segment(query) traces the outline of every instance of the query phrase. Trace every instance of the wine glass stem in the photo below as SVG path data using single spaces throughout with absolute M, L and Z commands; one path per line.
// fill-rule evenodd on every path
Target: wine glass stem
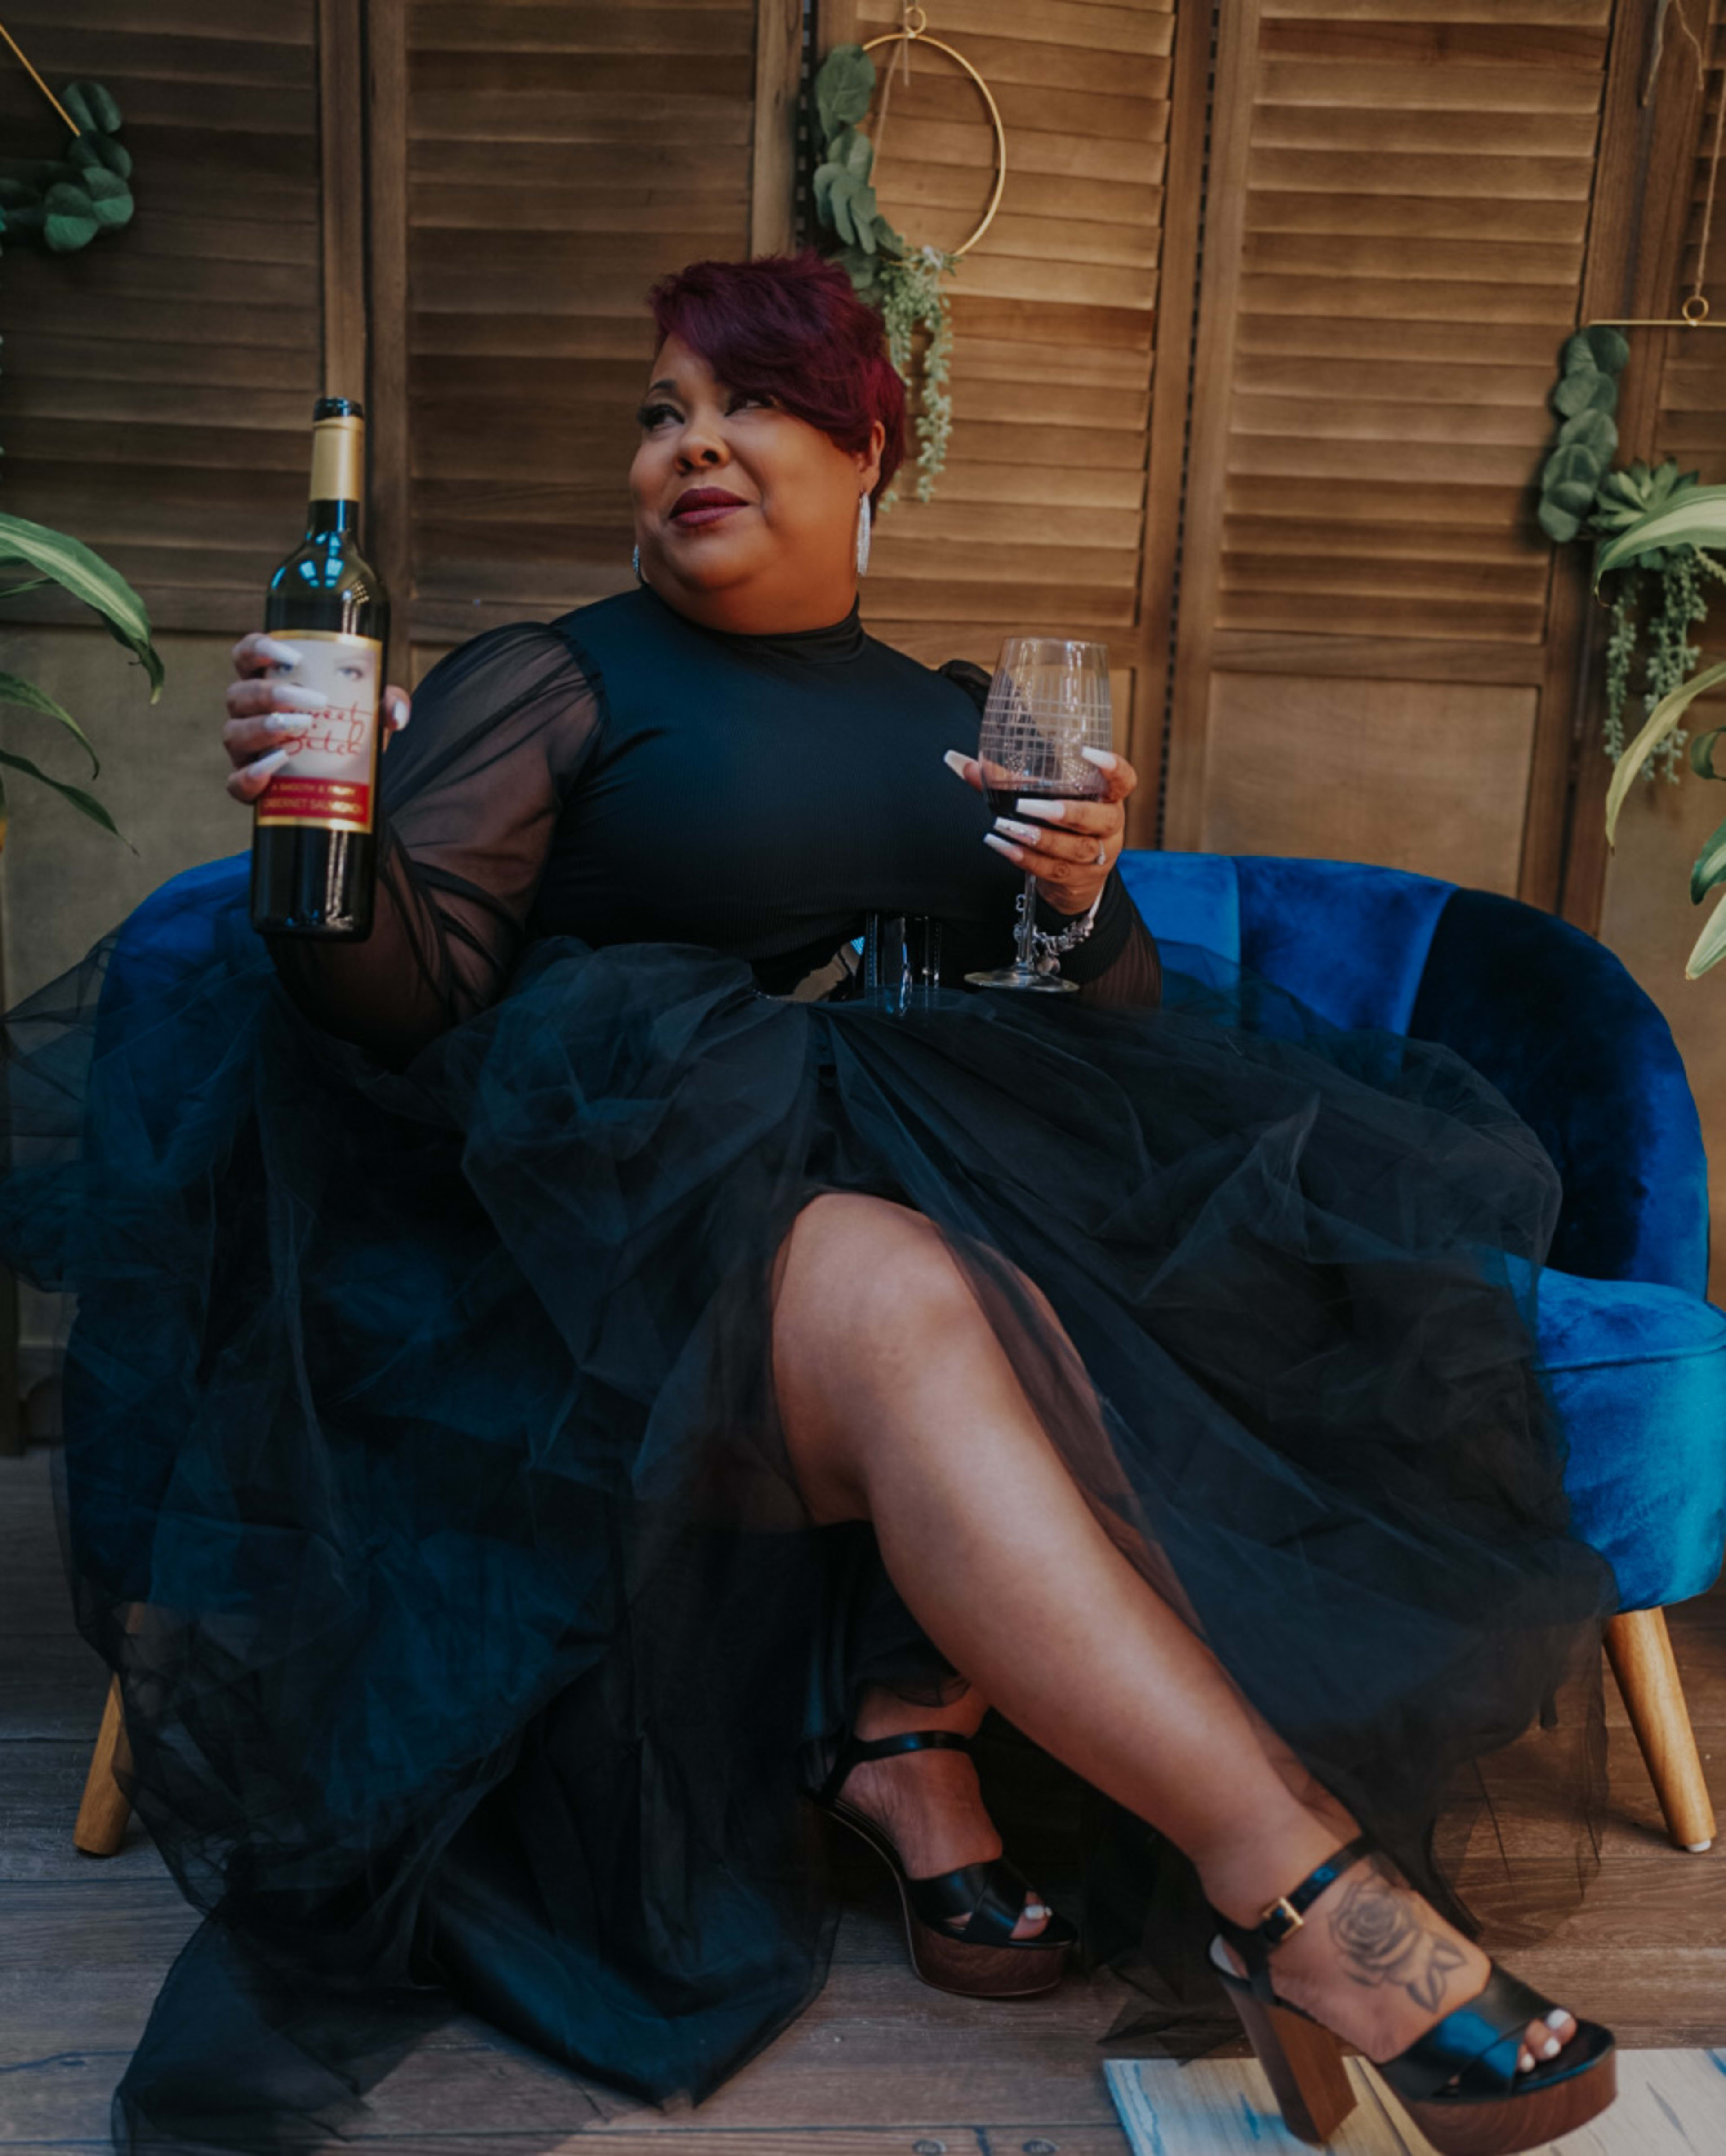
M 1034 947 L 1032 940 L 1035 926 L 1035 912 L 1036 886 L 1035 873 L 1027 870 L 1017 934 L 1017 964 L 1024 970 L 1034 970 Z

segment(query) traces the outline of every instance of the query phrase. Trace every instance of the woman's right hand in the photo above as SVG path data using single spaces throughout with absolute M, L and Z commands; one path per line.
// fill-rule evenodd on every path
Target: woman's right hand
M 278 677 L 274 670 L 297 664 L 300 655 L 290 639 L 256 632 L 243 638 L 231 653 L 237 679 L 224 692 L 228 714 L 223 737 L 234 768 L 226 783 L 226 791 L 245 805 L 254 803 L 290 754 L 295 735 L 303 731 L 303 715 L 322 709 L 325 700 L 320 694 Z M 408 722 L 412 706 L 406 691 L 391 685 L 383 689 L 381 702 L 386 728 L 382 747 Z

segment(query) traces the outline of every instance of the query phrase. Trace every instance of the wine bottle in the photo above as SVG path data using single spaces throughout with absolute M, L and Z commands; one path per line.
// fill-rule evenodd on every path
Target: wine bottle
M 359 403 L 329 396 L 314 406 L 310 511 L 305 537 L 270 578 L 265 603 L 265 628 L 299 652 L 298 663 L 273 668 L 273 675 L 312 689 L 326 699 L 323 709 L 306 714 L 305 729 L 284 738 L 289 754 L 254 804 L 249 917 L 255 929 L 273 933 L 361 941 L 371 933 L 375 893 L 377 792 L 380 742 L 378 710 L 389 605 L 383 583 L 358 550 L 358 522 L 362 490 L 364 418 Z

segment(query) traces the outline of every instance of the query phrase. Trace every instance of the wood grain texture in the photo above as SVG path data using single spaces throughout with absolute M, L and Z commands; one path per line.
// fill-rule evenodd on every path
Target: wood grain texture
M 1213 155 L 1228 157 L 1219 215 L 1207 212 L 1205 315 L 1219 325 L 1194 388 L 1194 426 L 1181 598 L 1185 671 L 1178 670 L 1168 828 L 1171 844 L 1237 824 L 1234 793 L 1250 787 L 1208 734 L 1238 703 L 1213 670 L 1310 667 L 1312 680 L 1401 680 L 1419 709 L 1425 691 L 1545 684 L 1552 550 L 1532 525 L 1530 483 L 1552 429 L 1545 403 L 1559 343 L 1575 321 L 1591 233 L 1598 233 L 1593 155 L 1610 59 L 1623 64 L 1612 6 L 1357 0 L 1268 0 L 1251 49 L 1226 86 L 1220 68 Z M 1452 776 L 1420 758 L 1420 784 L 1440 793 L 1400 844 L 1413 868 L 1476 860 L 1494 887 L 1555 900 L 1558 873 L 1550 832 L 1564 804 L 1563 762 L 1531 760 L 1543 704 L 1482 694 L 1477 732 L 1455 737 Z M 1336 760 L 1328 781 L 1360 810 L 1296 789 L 1285 798 L 1282 829 L 1252 819 L 1268 850 L 1323 855 L 1388 808 L 1387 777 L 1364 742 L 1361 767 Z M 1530 789 L 1528 857 L 1506 870 L 1506 803 Z M 1492 801 L 1477 845 L 1461 832 L 1469 788 Z M 1307 684 L 1290 673 L 1290 711 L 1309 709 Z
M 1216 672 L 1211 676 L 1207 728 L 1209 765 L 1199 845 L 1216 852 L 1293 853 L 1416 870 L 1483 889 L 1513 893 L 1516 886 L 1535 693 L 1530 687 L 1349 678 L 1292 678 Z
M 1192 280 L 1193 208 L 1170 162 L 1170 90 L 1181 32 L 1173 8 L 971 0 L 931 26 L 981 70 L 1000 104 L 1009 141 L 1006 182 L 997 216 L 952 282 L 953 420 L 945 470 L 928 504 L 915 501 L 915 437 L 893 511 L 880 518 L 862 606 L 871 630 L 928 661 L 963 654 L 992 665 L 1004 634 L 1041 629 L 1107 640 L 1117 672 L 1116 729 L 1142 774 L 1135 814 L 1153 822 L 1158 744 L 1140 731 L 1146 712 L 1160 713 L 1172 521 L 1159 531 L 1146 494 L 1155 398 L 1170 398 L 1178 463 L 1186 317 Z M 994 144 L 974 87 L 941 55 L 914 49 L 908 85 L 884 45 L 874 55 L 885 80 L 871 120 L 882 210 L 912 239 L 956 247 L 973 229 L 988 193 Z M 889 0 L 860 0 L 855 34 L 864 40 L 896 27 L 900 9 Z M 1164 392 L 1156 360 L 1172 290 L 1178 372 Z M 1181 203 L 1171 259 L 1164 220 Z M 1195 8 L 1194 38 L 1208 42 L 1208 23 Z M 1202 111 L 1185 153 L 1197 160 Z
M 265 574 L 290 546 L 302 521 L 311 408 L 325 375 L 326 352 L 352 349 L 357 285 L 347 270 L 354 225 L 337 213 L 346 182 L 324 187 L 317 131 L 319 0 L 218 6 L 184 0 L 28 0 L 6 11 L 7 24 L 50 80 L 92 74 L 118 97 L 136 166 L 136 213 L 130 227 L 71 258 L 12 248 L 6 260 L 5 361 L 0 382 L 7 508 L 103 545 L 124 529 L 158 628 L 190 627 L 215 606 L 222 629 L 236 631 L 235 593 L 247 593 L 254 614 Z M 0 132 L 11 155 L 44 154 L 58 147 L 61 131 L 35 88 L 9 59 L 0 70 Z M 8 603 L 13 620 L 64 619 L 59 598 L 43 593 Z

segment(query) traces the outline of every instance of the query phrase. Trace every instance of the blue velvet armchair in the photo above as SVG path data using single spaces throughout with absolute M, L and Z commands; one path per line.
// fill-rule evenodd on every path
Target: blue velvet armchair
M 1670 1830 L 1683 1847 L 1707 1847 L 1715 1829 L 1662 1610 L 1711 1584 L 1726 1548 L 1726 1317 L 1707 1303 L 1708 1204 L 1704 1160 L 1694 1104 L 1666 1022 L 1610 952 L 1572 927 L 1514 901 L 1413 875 L 1342 863 L 1128 851 L 1120 863 L 1128 887 L 1155 935 L 1244 962 L 1338 1024 L 1382 1027 L 1450 1045 L 1497 1086 L 1539 1134 L 1563 1175 L 1564 1205 L 1539 1299 L 1542 1351 L 1571 1440 L 1568 1479 L 1580 1530 L 1612 1563 L 1623 1609 L 1609 1630 L 1608 1649 Z M 111 1780 L 121 1730 L 117 1695 L 111 1691 L 75 1839 L 92 1855 L 118 1848 L 127 1811 Z M 244 867 L 244 855 L 187 872 L 156 901 L 153 933 L 161 942 L 176 904 Z M 208 915 L 194 903 L 182 912 L 181 932 L 198 935 Z M 135 967 L 123 992 L 147 993 L 148 972 Z
M 1707 1849 L 1716 1829 L 1662 1611 L 1712 1584 L 1726 1550 L 1726 1317 L 1706 1302 L 1708 1232 L 1706 1168 L 1696 1109 L 1669 1028 L 1611 952 L 1569 925 L 1514 901 L 1400 871 L 1341 862 L 1128 851 L 1120 860 L 1124 881 L 1152 932 L 1165 942 L 1193 944 L 1253 968 L 1339 1024 L 1375 1026 L 1450 1045 L 1494 1084 L 1544 1142 L 1564 1181 L 1563 1209 L 1539 1294 L 1540 1348 L 1570 1441 L 1566 1478 L 1578 1528 L 1612 1563 L 1623 1612 L 1609 1626 L 1607 1648 L 1670 1832 L 1681 1847 Z

